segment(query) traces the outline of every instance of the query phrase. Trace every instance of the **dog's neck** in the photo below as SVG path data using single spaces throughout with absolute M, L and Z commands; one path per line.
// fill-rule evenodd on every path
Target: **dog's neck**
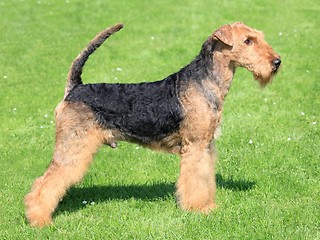
M 236 68 L 234 64 L 230 59 L 226 53 L 225 55 L 225 49 L 221 49 L 217 48 L 212 54 L 213 63 L 212 70 L 214 76 L 216 76 L 212 80 L 216 83 L 219 88 L 223 98 L 225 98 L 231 86 L 231 85 L 235 71 Z M 218 63 L 220 64 L 215 64 Z
M 185 89 L 191 86 L 198 90 L 200 94 L 206 98 L 207 102 L 211 109 L 221 111 L 222 109 L 224 100 L 229 90 L 235 70 L 234 65 L 228 56 L 227 52 L 222 48 L 226 47 L 220 42 L 209 38 L 203 45 L 199 54 L 193 61 L 178 72 L 174 74 L 175 76 L 177 87 L 184 95 L 185 93 Z M 187 96 L 178 96 L 183 97 L 189 97 Z
M 223 100 L 227 94 L 230 88 L 231 84 L 235 71 L 235 66 L 226 53 L 231 49 L 227 46 L 221 42 L 210 37 L 203 45 L 199 54 L 192 62 L 180 71 L 180 74 L 187 76 L 185 79 L 191 79 L 197 83 L 204 87 L 209 87 L 209 89 L 219 89 L 220 95 L 219 97 Z

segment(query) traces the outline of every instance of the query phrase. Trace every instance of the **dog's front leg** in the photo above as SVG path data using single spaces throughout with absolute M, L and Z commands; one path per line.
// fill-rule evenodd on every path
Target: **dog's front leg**
M 187 147 L 185 152 L 181 154 L 180 172 L 179 178 L 177 184 L 177 196 L 178 202 L 182 209 L 189 211 L 198 211 L 204 213 L 208 213 L 215 208 L 215 195 L 216 187 L 214 171 L 215 159 L 215 152 L 213 144 L 211 144 L 207 147 L 202 149 L 197 144 L 191 144 Z

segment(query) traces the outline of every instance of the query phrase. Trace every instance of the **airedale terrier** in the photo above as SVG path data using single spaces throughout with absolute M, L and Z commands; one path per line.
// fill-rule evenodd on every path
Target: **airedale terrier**
M 52 161 L 46 172 L 34 182 L 31 192 L 25 197 L 26 215 L 31 225 L 41 227 L 51 223 L 52 214 L 68 188 L 81 180 L 89 166 L 96 151 L 103 144 L 116 147 L 118 141 L 128 141 L 157 150 L 178 154 L 181 158 L 179 178 L 176 185 L 176 192 L 177 200 L 182 209 L 206 213 L 215 208 L 215 195 L 216 187 L 214 174 L 215 162 L 215 153 L 213 142 L 217 137 L 221 120 L 224 99 L 228 93 L 236 68 L 240 66 L 249 70 L 263 87 L 270 82 L 279 69 L 281 62 L 280 57 L 263 38 L 263 33 L 247 26 L 242 23 L 226 24 L 215 31 L 204 43 L 198 56 L 189 64 L 177 72 L 160 81 L 134 84 L 83 84 L 81 79 L 82 69 L 89 56 L 112 34 L 122 28 L 123 24 L 117 24 L 99 33 L 77 57 L 72 64 L 68 75 L 64 98 L 55 110 L 56 128 L 56 143 Z

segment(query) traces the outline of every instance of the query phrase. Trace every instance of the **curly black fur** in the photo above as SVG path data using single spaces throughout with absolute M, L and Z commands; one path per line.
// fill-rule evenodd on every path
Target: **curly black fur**
M 65 101 L 78 102 L 83 102 L 91 107 L 96 116 L 98 121 L 103 128 L 120 130 L 124 137 L 139 143 L 147 144 L 153 141 L 158 141 L 179 129 L 179 126 L 184 117 L 183 108 L 180 101 L 180 96 L 190 84 L 197 85 L 200 91 L 206 96 L 208 103 L 215 109 L 219 108 L 219 104 L 218 97 L 212 93 L 208 94 L 202 83 L 205 81 L 217 80 L 212 71 L 213 65 L 212 53 L 216 45 L 211 36 L 203 45 L 199 55 L 189 64 L 178 72 L 173 74 L 162 80 L 148 83 L 128 84 L 79 84 L 74 87 L 65 98 Z
M 179 124 L 183 117 L 180 104 L 176 92 L 175 82 L 172 78 L 167 80 L 150 83 L 130 84 L 94 84 L 78 85 L 71 91 L 65 100 L 68 101 L 80 101 L 90 106 L 95 114 L 99 123 L 105 128 L 119 130 L 125 137 L 137 142 L 145 144 L 155 140 L 160 140 L 170 133 L 178 129 Z

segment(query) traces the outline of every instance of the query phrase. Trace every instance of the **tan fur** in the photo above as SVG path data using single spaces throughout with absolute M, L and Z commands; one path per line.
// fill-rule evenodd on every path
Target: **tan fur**
M 263 87 L 272 80 L 274 75 L 270 69 L 272 69 L 272 61 L 275 59 L 280 59 L 280 57 L 271 47 L 264 39 L 264 36 L 262 32 L 254 29 L 247 26 L 242 23 L 233 23 L 235 24 L 226 25 L 220 28 L 220 30 L 225 28 L 232 29 L 231 34 L 228 34 L 228 43 L 232 42 L 232 48 L 228 47 L 221 50 L 222 58 L 226 61 L 228 58 L 232 64 L 233 63 L 236 65 L 234 67 L 240 66 L 246 68 L 253 73 L 255 79 L 259 81 L 260 85 Z M 251 47 L 247 47 L 244 42 L 246 38 L 250 38 L 254 43 Z M 217 37 L 214 34 L 213 37 Z
M 68 188 L 81 180 L 90 164 L 92 160 L 92 156 L 96 151 L 103 141 L 101 130 L 96 124 L 91 111 L 84 104 L 76 103 L 63 103 L 58 106 L 56 113 L 56 143 L 52 162 L 43 176 L 37 179 L 33 185 L 31 192 L 25 197 L 25 204 L 27 208 L 26 215 L 32 226 L 37 226 L 41 227 L 51 222 L 51 215 Z
M 178 202 L 183 209 L 188 210 L 193 210 L 207 213 L 215 207 L 214 202 L 215 185 L 214 176 L 214 149 L 210 144 L 213 138 L 214 130 L 219 123 L 220 116 L 220 112 L 213 112 L 210 105 L 208 104 L 201 91 L 195 85 L 190 85 L 181 100 L 186 111 L 186 116 L 180 129 L 180 134 L 182 137 L 182 147 L 180 153 L 181 158 L 180 167 L 180 173 L 177 185 L 177 196 Z
M 176 193 L 178 202 L 182 209 L 190 211 L 198 211 L 204 213 L 208 213 L 215 208 L 214 198 L 216 187 L 214 175 L 215 157 L 214 147 L 211 144 L 206 147 L 200 147 L 194 143 L 190 143 L 185 150 L 185 152 L 181 154 L 180 169 L 180 173 L 179 178 L 177 184 L 177 191 Z

